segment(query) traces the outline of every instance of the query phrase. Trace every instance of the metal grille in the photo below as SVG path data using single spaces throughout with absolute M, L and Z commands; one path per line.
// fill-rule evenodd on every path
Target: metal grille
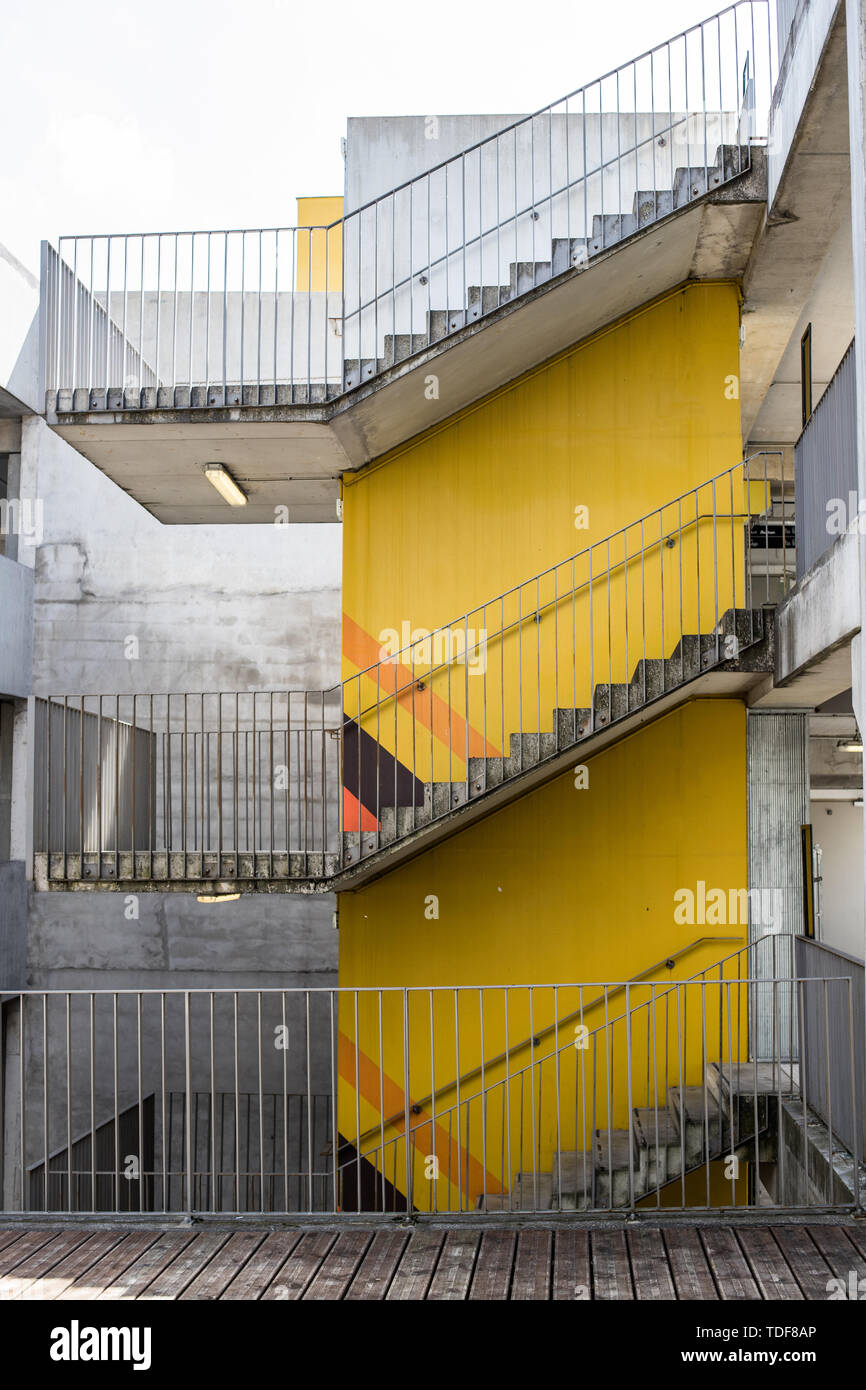
M 749 1208 L 763 1189 L 806 1194 L 785 1206 L 855 1205 L 858 1197 L 839 1198 L 838 1171 L 845 1158 L 839 1118 L 848 1116 L 852 1146 L 859 1144 L 850 975 L 758 980 L 749 969 L 756 947 L 745 947 L 686 979 L 673 980 L 673 962 L 657 964 L 630 981 L 441 988 L 308 990 L 30 991 L 5 998 L 2 1029 L 5 1119 L 4 1206 L 6 1210 L 322 1214 L 408 1210 L 431 1214 L 640 1210 L 649 1206 Z M 773 993 L 775 1020 L 792 1020 L 795 995 L 806 1024 L 800 1065 L 778 1025 L 772 1055 L 759 1063 L 750 1044 L 750 996 L 756 988 Z M 815 1148 L 813 1101 L 827 1113 L 823 1147 Z M 710 943 L 704 937 L 679 953 L 680 960 Z
M 797 550 L 797 579 L 801 578 L 830 548 L 841 533 L 860 527 L 857 488 L 857 403 L 855 346 L 852 342 L 795 446 L 796 513 L 798 521 Z

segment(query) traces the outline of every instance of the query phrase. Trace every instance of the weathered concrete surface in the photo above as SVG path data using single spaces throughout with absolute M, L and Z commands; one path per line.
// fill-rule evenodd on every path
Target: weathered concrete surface
M 29 886 L 27 882 L 25 864 L 21 861 L 0 862 L 0 992 L 22 988 L 26 983 L 26 958 Z
M 29 984 L 35 988 L 233 988 L 328 987 L 336 983 L 338 933 L 334 930 L 332 898 L 242 896 L 239 901 L 216 905 L 200 904 L 191 895 L 92 893 L 85 896 L 72 893 L 34 893 L 31 900 L 27 970 Z
M 775 685 L 797 689 L 802 704 L 815 705 L 850 687 L 850 643 L 860 628 L 860 610 L 858 589 L 859 537 L 854 531 L 842 536 L 794 588 L 776 613 L 776 656 Z M 787 697 L 779 691 L 778 700 L 783 703 Z M 839 659 L 834 663 L 829 660 L 835 653 Z M 827 689 L 828 684 L 835 687 L 840 679 L 838 689 Z
M 34 556 L 34 689 L 37 694 L 320 688 L 339 680 L 340 527 L 165 528 L 39 421 L 25 420 L 22 435 L 22 494 L 43 503 L 43 539 Z M 333 899 L 246 898 L 232 904 L 198 904 L 192 895 L 141 894 L 139 919 L 127 920 L 123 894 L 35 893 L 30 906 L 29 983 L 45 985 L 60 977 L 69 988 L 113 979 L 135 987 L 217 982 L 323 983 L 336 968 L 336 935 L 332 927 Z M 18 839 L 23 840 L 24 808 L 18 806 Z
M 37 420 L 25 422 L 22 452 L 22 488 L 43 504 L 44 538 L 36 557 L 34 675 L 35 693 L 325 688 L 339 679 L 340 526 L 310 528 L 289 526 L 165 528 Z M 137 638 L 137 655 L 130 659 L 129 637 Z
M 30 693 L 32 682 L 33 627 L 33 570 L 0 554 L 0 695 L 24 697 Z

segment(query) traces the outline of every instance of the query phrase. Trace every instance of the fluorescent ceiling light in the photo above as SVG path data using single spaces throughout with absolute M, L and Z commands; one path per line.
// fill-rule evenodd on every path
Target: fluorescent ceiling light
M 840 739 L 836 745 L 838 751 L 863 754 L 863 741 L 852 738 L 848 739 Z
M 245 506 L 248 500 L 246 495 L 222 464 L 213 463 L 205 465 L 204 472 L 208 480 L 216 489 L 228 504 L 236 507 Z

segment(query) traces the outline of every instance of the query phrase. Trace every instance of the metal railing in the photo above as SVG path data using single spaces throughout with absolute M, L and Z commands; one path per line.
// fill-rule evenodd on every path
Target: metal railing
M 755 455 L 441 628 L 412 632 L 403 646 L 397 629 L 362 639 L 380 658 L 328 691 L 53 696 L 35 703 L 34 847 L 40 884 L 72 880 L 184 882 L 295 879 L 326 881 L 539 768 L 557 769 L 557 758 L 726 662 L 740 662 L 766 636 L 764 605 L 777 602 L 793 579 L 789 488 L 775 455 Z
M 769 111 L 777 48 L 768 0 L 739 0 L 736 4 L 356 208 L 328 226 L 62 237 L 43 251 L 44 359 L 48 410 L 64 411 L 318 404 L 358 386 L 559 274 L 582 267 L 608 247 L 738 176 L 750 165 L 750 138 L 767 133 L 756 113 Z
M 866 1125 L 863 1120 L 866 1097 L 866 1022 L 864 1015 L 866 992 L 863 961 L 815 940 L 799 936 L 795 943 L 796 973 L 802 977 L 850 977 L 853 985 L 854 1059 L 856 1086 L 853 1093 L 834 1094 L 832 1078 L 845 1054 L 847 1042 L 845 1021 L 833 1007 L 833 998 L 822 991 L 813 992 L 801 1025 L 804 1039 L 805 1081 L 809 1088 L 811 1106 L 851 1152 L 856 1152 L 858 1136 L 861 1145 L 860 1156 L 866 1162 Z M 824 1042 L 817 1048 L 812 1045 L 815 1038 Z
M 795 444 L 796 514 L 799 522 L 797 552 L 797 579 L 801 578 L 831 547 L 839 536 L 860 526 L 857 475 L 857 402 L 855 344 L 853 340 Z
M 854 1209 L 859 1203 L 851 1162 L 832 1120 L 854 1089 L 851 979 L 842 977 L 762 980 L 712 967 L 691 980 L 396 989 L 96 991 L 30 991 L 4 996 L 1 1064 L 4 1077 L 3 1211 L 34 1212 L 336 1215 L 349 1212 L 469 1215 L 560 1210 L 746 1209 L 769 1203 L 788 1209 Z M 757 1001 L 777 1019 L 809 1016 L 815 999 L 823 1000 L 838 1020 L 842 1046 L 829 1051 L 822 1031 L 807 1032 L 807 1060 L 793 1061 L 789 1030 L 775 1026 L 773 1056 L 759 1063 L 749 1049 L 750 1013 Z M 822 1126 L 812 1111 L 808 1076 L 816 1067 L 828 1077 L 829 1120 Z

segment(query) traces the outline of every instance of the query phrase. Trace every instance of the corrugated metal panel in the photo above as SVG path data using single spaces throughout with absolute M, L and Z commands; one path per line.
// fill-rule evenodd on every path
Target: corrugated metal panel
M 854 1062 L 857 1085 L 853 1094 L 851 1083 L 851 1040 L 849 1030 L 847 991 L 837 987 L 803 989 L 802 1071 L 806 1102 L 832 1129 L 833 1134 L 853 1153 L 858 1130 L 862 1158 L 866 1161 L 866 1116 L 864 1112 L 864 1027 L 864 963 L 813 940 L 801 938 L 794 943 L 798 979 L 850 977 L 853 1020 Z M 855 1097 L 858 1117 L 855 1124 Z
M 828 529 L 828 504 L 834 499 L 844 501 L 848 526 L 855 519 L 850 514 L 850 494 L 856 494 L 857 485 L 855 345 L 853 341 L 795 446 L 795 481 L 797 537 L 797 578 L 801 578 L 837 539 L 837 533 Z
M 807 715 L 796 713 L 750 713 L 747 726 L 748 793 L 748 839 L 749 889 L 759 890 L 760 900 L 750 894 L 749 942 L 767 938 L 755 951 L 753 972 L 759 980 L 790 979 L 794 974 L 790 940 L 780 935 L 803 931 L 803 897 L 801 827 L 809 819 L 808 738 Z M 783 1056 L 797 1056 L 796 1020 L 791 987 L 757 985 L 752 992 L 752 1053 L 760 1059 L 772 1057 L 781 1048 Z
M 147 848 L 154 843 L 155 817 L 155 737 L 147 729 L 40 698 L 35 704 L 34 795 L 34 847 L 37 852 L 109 851 Z

